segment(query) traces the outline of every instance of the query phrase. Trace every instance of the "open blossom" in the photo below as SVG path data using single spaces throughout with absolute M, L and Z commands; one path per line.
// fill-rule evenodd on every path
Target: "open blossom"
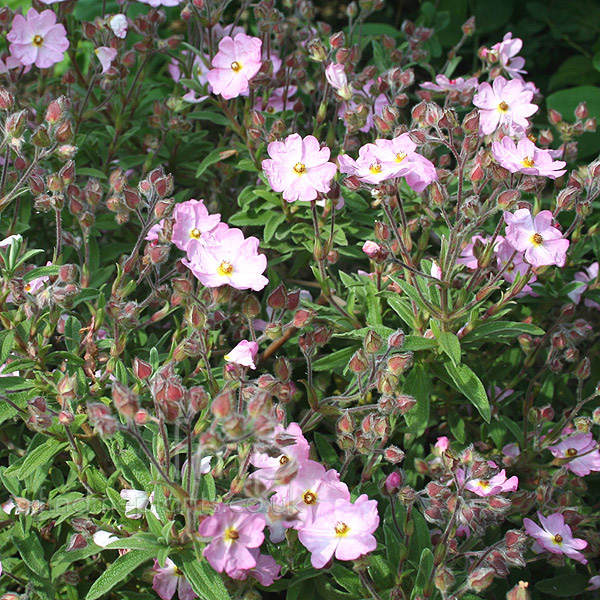
M 587 284 L 598 279 L 599 271 L 599 262 L 594 262 L 589 267 L 585 267 L 586 270 L 575 273 L 574 277 L 574 281 L 584 284 L 569 292 L 568 297 L 576 304 L 580 303 L 582 294 L 589 288 Z M 592 300 L 586 299 L 584 301 L 584 305 L 590 308 L 600 309 L 600 304 Z
M 153 578 L 152 587 L 162 600 L 171 600 L 177 590 L 179 600 L 192 600 L 198 596 L 192 589 L 191 586 L 181 571 L 171 559 L 167 558 L 164 567 L 161 568 L 157 560 L 155 560 L 153 570 L 155 574 Z
M 56 23 L 56 13 L 52 10 L 45 10 L 39 13 L 31 7 L 24 18 L 20 13 L 14 16 L 11 31 L 7 34 L 7 39 L 10 43 L 9 49 L 13 57 L 20 61 L 24 65 L 30 65 L 34 64 L 39 68 L 48 68 L 57 63 L 62 61 L 69 44 L 64 26 Z
M 339 473 L 333 469 L 327 471 L 320 463 L 310 460 L 300 463 L 299 470 L 289 485 L 280 487 L 272 499 L 272 505 L 279 507 L 291 507 L 298 513 L 298 519 L 293 526 L 297 529 L 302 528 L 313 521 L 320 507 L 324 504 L 330 504 L 341 498 L 350 502 L 350 493 L 346 484 L 340 481 Z
M 252 341 L 243 340 L 224 357 L 226 361 L 251 368 L 256 370 L 256 366 L 254 363 L 254 359 L 258 351 L 258 345 L 256 342 Z
M 255 568 L 257 564 L 256 558 L 249 550 L 260 547 L 264 540 L 264 535 L 263 531 L 266 525 L 266 520 L 264 515 L 260 513 L 250 512 L 247 508 L 239 506 L 233 507 L 221 504 L 215 513 L 200 524 L 199 531 L 200 535 L 206 538 L 212 538 L 211 542 L 203 549 L 203 554 L 214 569 L 219 572 L 225 571 L 228 575 L 234 574 L 240 570 L 246 570 Z
M 471 480 L 466 483 L 465 488 L 479 496 L 484 497 L 495 495 L 499 493 L 511 491 L 516 491 L 518 486 L 518 478 L 514 476 L 507 479 L 505 471 L 503 468 L 499 473 L 488 480 L 478 479 Z
M 523 41 L 519 38 L 512 38 L 512 33 L 508 32 L 504 37 L 502 42 L 495 44 L 492 49 L 498 51 L 499 61 L 506 73 L 513 79 L 523 80 L 521 74 L 525 74 L 528 72 L 523 70 L 525 59 L 517 56 L 523 45 Z
M 194 241 L 198 241 L 202 238 L 203 234 L 214 232 L 219 226 L 219 231 L 226 231 L 229 227 L 221 221 L 221 214 L 210 214 L 204 204 L 204 200 L 191 199 L 191 200 L 180 203 L 175 206 L 173 214 L 174 220 L 172 237 L 171 241 L 182 251 L 187 251 L 189 245 Z
M 266 587 L 272 585 L 274 581 L 280 577 L 281 566 L 277 564 L 274 558 L 267 554 L 261 554 L 259 549 L 251 549 L 250 552 L 256 561 L 256 566 L 250 569 L 233 572 L 229 574 L 233 579 L 240 580 L 246 580 L 248 576 L 252 577 L 257 580 L 260 584 Z
M 109 25 L 114 34 L 118 37 L 122 39 L 126 37 L 128 26 L 127 17 L 123 14 L 118 14 L 111 17 L 109 21 Z
M 551 211 L 547 210 L 540 211 L 534 218 L 528 208 L 523 208 L 512 213 L 504 211 L 504 219 L 507 224 L 506 239 L 511 246 L 516 250 L 524 253 L 525 260 L 534 267 L 538 267 L 546 265 L 556 265 L 560 267 L 564 266 L 566 259 L 566 253 L 569 246 L 569 240 L 563 238 L 561 232 L 556 228 L 552 226 L 553 218 Z
M 205 65 L 209 64 L 209 57 L 206 53 L 202 57 L 195 54 L 193 60 L 191 72 L 191 76 L 198 81 L 201 86 L 207 86 L 207 91 L 212 93 L 212 88 L 208 83 L 208 76 L 209 68 Z M 171 76 L 175 82 L 179 82 L 182 76 L 179 62 L 175 59 L 172 59 L 167 68 Z M 195 91 L 183 86 L 188 91 L 182 97 L 183 100 L 192 103 L 199 103 L 207 99 L 209 96 L 201 96 Z M 184 50 L 181 56 L 187 56 L 188 52 Z
M 525 262 L 523 254 L 519 252 L 515 252 L 515 248 L 505 239 L 499 236 L 500 240 L 495 249 L 495 254 L 498 270 L 504 269 L 503 274 L 503 278 L 510 283 L 513 283 L 518 275 L 525 276 L 529 269 L 529 264 Z M 536 274 L 531 274 L 528 282 L 517 296 L 519 297 L 530 294 L 535 295 L 529 283 L 534 283 L 538 280 Z
M 493 81 L 493 86 L 486 82 L 481 83 L 473 99 L 473 104 L 480 109 L 480 132 L 486 135 L 493 133 L 500 125 L 507 125 L 510 129 L 515 125 L 525 129 L 529 125 L 527 118 L 534 114 L 538 109 L 536 105 L 531 103 L 533 92 L 524 89 L 524 84 L 518 80 L 507 81 L 504 77 L 500 76 Z
M 377 512 L 377 501 L 368 499 L 367 495 L 363 494 L 357 498 L 354 504 L 344 499 L 339 499 L 332 503 L 325 503 L 319 508 L 313 521 L 300 530 L 298 536 L 300 541 L 311 553 L 311 562 L 314 568 L 324 568 L 334 555 L 338 560 L 353 560 L 374 550 L 378 543 L 373 535 L 379 524 L 379 516 Z
M 472 77 L 466 80 L 461 77 L 454 79 L 450 79 L 444 75 L 441 74 L 436 76 L 435 83 L 431 82 L 420 84 L 420 87 L 429 90 L 437 92 L 455 92 L 468 93 L 475 89 L 478 85 L 478 81 L 476 77 Z
M 95 53 L 101 64 L 102 68 L 102 74 L 106 73 L 110 68 L 117 55 L 117 50 L 113 48 L 103 46 L 95 49 Z
M 154 8 L 161 6 L 169 7 L 178 6 L 183 0 L 137 0 L 140 2 L 149 5 Z
M 563 440 L 558 444 L 548 447 L 554 457 L 569 460 L 563 466 L 579 477 L 588 475 L 593 471 L 600 471 L 600 453 L 592 434 L 581 433 L 570 436 Z
M 289 136 L 283 141 L 270 143 L 267 148 L 270 159 L 262 160 L 262 168 L 268 179 L 269 184 L 274 191 L 283 193 L 284 200 L 291 202 L 298 200 L 311 201 L 317 198 L 318 193 L 327 193 L 330 189 L 330 183 L 335 175 L 337 169 L 335 163 L 329 162 L 330 154 L 330 149 L 326 147 L 321 148 L 318 140 L 312 134 L 303 138 L 296 133 Z
M 120 492 L 121 497 L 126 500 L 125 513 L 126 516 L 131 519 L 139 519 L 143 517 L 143 512 L 150 504 L 150 509 L 156 517 L 157 515 L 156 508 L 152 506 L 154 495 L 141 490 L 129 489 L 125 489 Z
M 550 150 L 545 150 L 537 148 L 533 142 L 527 138 L 523 138 L 516 143 L 506 135 L 501 141 L 492 143 L 492 153 L 496 161 L 503 167 L 512 173 L 521 172 L 529 175 L 544 176 L 554 179 L 562 175 L 566 172 L 566 162 L 562 161 L 554 161 Z
M 213 93 L 222 95 L 226 99 L 232 99 L 249 90 L 249 81 L 259 70 L 262 64 L 261 57 L 262 41 L 258 38 L 249 36 L 244 33 L 238 33 L 235 38 L 225 37 L 219 42 L 219 50 L 212 60 L 212 69 L 207 73 L 207 78 L 213 89 Z
M 534 538 L 542 548 L 554 554 L 563 554 L 580 562 L 587 565 L 587 559 L 578 551 L 587 547 L 587 542 L 581 539 L 573 538 L 571 528 L 565 524 L 563 515 L 559 513 L 555 513 L 545 517 L 538 512 L 538 517 L 542 526 L 542 528 L 530 519 L 526 518 L 523 521 L 527 534 Z
M 194 241 L 187 247 L 188 259 L 183 259 L 183 264 L 189 268 L 202 284 L 208 287 L 217 287 L 228 285 L 240 290 L 251 289 L 255 291 L 260 291 L 267 285 L 268 279 L 262 275 L 267 265 L 266 255 L 258 254 L 259 240 L 253 236 L 245 239 L 242 230 L 235 228 L 231 228 L 219 233 L 218 236 L 207 236 L 206 240 Z

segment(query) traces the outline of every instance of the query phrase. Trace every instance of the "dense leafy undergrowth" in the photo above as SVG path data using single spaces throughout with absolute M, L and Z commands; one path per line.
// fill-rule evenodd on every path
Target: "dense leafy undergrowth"
M 596 135 L 598 61 L 584 47 L 590 26 L 549 7 L 555 38 L 580 50 L 581 79 L 570 81 L 576 60 L 535 82 L 529 62 L 528 36 L 507 29 L 480 49 L 477 19 L 454 22 L 468 4 L 458 2 L 454 14 L 424 2 L 414 21 L 386 22 L 394 10 L 379 0 L 352 1 L 326 23 L 317 19 L 328 11 L 305 0 L 242 2 L 155 0 L 114 2 L 37 0 L 0 7 L 0 256 L 1 590 L 4 599 L 237 599 L 516 599 L 593 595 L 599 586 L 598 427 L 600 423 L 598 336 L 600 298 L 597 199 L 600 189 L 600 163 Z M 488 36 L 491 16 L 474 3 Z

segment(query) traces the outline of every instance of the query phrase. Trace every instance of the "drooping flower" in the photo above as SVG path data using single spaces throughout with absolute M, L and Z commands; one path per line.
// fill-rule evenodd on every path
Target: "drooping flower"
M 183 573 L 170 558 L 166 558 L 164 567 L 161 568 L 157 560 L 154 561 L 153 571 L 155 571 L 152 584 L 154 590 L 162 600 L 171 600 L 177 590 L 179 600 L 192 600 L 198 596 L 192 589 L 190 584 L 185 577 Z
M 328 82 L 336 91 L 338 96 L 344 100 L 349 101 L 352 97 L 352 90 L 348 84 L 348 80 L 345 72 L 345 68 L 343 64 L 331 63 L 326 67 L 325 75 Z
M 462 249 L 459 258 L 455 261 L 459 264 L 463 264 L 469 269 L 474 270 L 478 268 L 478 257 L 474 252 L 476 245 L 479 244 L 482 249 L 487 245 L 490 240 L 488 237 L 479 235 L 472 235 L 471 241 Z M 504 238 L 500 238 L 501 241 Z M 497 241 L 495 245 L 497 245 Z
M 495 44 L 492 49 L 498 51 L 499 61 L 506 73 L 513 79 L 523 80 L 522 74 L 528 73 L 524 69 L 525 59 L 517 56 L 523 45 L 523 41 L 519 38 L 512 38 L 512 33 L 508 32 L 504 37 L 502 42 Z
M 96 545 L 103 548 L 115 541 L 120 539 L 116 536 L 106 531 L 98 530 L 93 534 L 92 539 Z
M 244 238 L 242 231 L 236 228 L 231 228 L 219 233 L 218 236 L 207 236 L 206 240 L 194 241 L 187 248 L 188 258 L 182 261 L 202 284 L 208 287 L 217 287 L 228 285 L 240 290 L 251 289 L 255 291 L 260 291 L 267 285 L 268 279 L 262 275 L 267 265 L 266 255 L 258 254 L 259 239 L 255 237 Z
M 39 13 L 31 7 L 24 18 L 20 13 L 14 16 L 11 30 L 7 35 L 7 39 L 10 43 L 9 49 L 12 55 L 24 65 L 30 65 L 34 64 L 39 68 L 48 68 L 57 63 L 62 61 L 69 44 L 64 26 L 56 23 L 56 13 L 52 10 L 45 10 Z
M 95 49 L 95 53 L 100 62 L 102 66 L 102 74 L 106 73 L 110 68 L 117 55 L 117 51 L 116 49 L 104 46 L 102 46 Z
M 347 113 L 356 111 L 360 104 L 367 106 L 367 112 L 365 125 L 358 130 L 367 133 L 372 129 L 374 122 L 374 116 L 381 116 L 383 110 L 389 103 L 385 94 L 381 93 L 376 96 L 372 91 L 375 84 L 374 80 L 370 80 L 360 89 L 353 89 L 354 97 L 346 102 L 342 102 L 338 111 L 339 118 L 343 119 L 346 126 L 348 126 Z
M 126 36 L 128 28 L 128 24 L 126 16 L 123 14 L 118 14 L 111 17 L 109 21 L 109 25 L 114 34 L 123 40 Z
M 330 504 L 341 498 L 350 502 L 350 493 L 346 484 L 340 481 L 339 473 L 333 469 L 327 471 L 320 463 L 310 460 L 305 460 L 300 465 L 298 472 L 290 483 L 286 486 L 281 486 L 271 500 L 274 507 L 290 507 L 298 513 L 298 519 L 294 524 L 294 528 L 299 529 L 312 522 L 319 508 L 324 504 Z
M 476 77 L 472 77 L 466 80 L 461 77 L 454 79 L 450 79 L 444 75 L 440 74 L 435 77 L 435 83 L 431 82 L 427 82 L 419 85 L 421 88 L 437 92 L 455 92 L 468 93 L 475 89 L 478 85 L 478 81 Z
M 0 248 L 5 248 L 9 246 L 14 242 L 17 243 L 17 242 L 21 242 L 23 238 L 20 234 L 15 234 L 7 237 L 0 241 Z
M 507 466 L 511 466 L 515 462 L 517 458 L 520 454 L 520 449 L 518 443 L 511 443 L 506 445 L 502 448 L 503 458 L 503 463 Z
M 600 453 L 592 434 L 581 433 L 570 436 L 563 440 L 559 443 L 548 448 L 555 457 L 569 460 L 564 465 L 565 468 L 580 477 L 588 475 L 593 471 L 600 471 Z
M 129 489 L 125 489 L 120 492 L 121 497 L 126 500 L 125 513 L 126 516 L 131 519 L 139 519 L 143 517 L 143 512 L 150 504 L 150 509 L 157 517 L 156 509 L 152 506 L 153 498 L 153 494 L 150 494 L 142 490 Z
M 473 99 L 473 104 L 480 109 L 480 132 L 486 135 L 493 133 L 499 126 L 506 125 L 510 128 L 515 125 L 525 129 L 529 124 L 527 118 L 534 114 L 538 109 L 536 105 L 531 103 L 533 92 L 524 89 L 524 84 L 518 80 L 507 81 L 504 77 L 500 76 L 493 81 L 493 86 L 486 82 L 480 84 L 478 90 Z
M 209 64 L 209 56 L 204 53 L 204 58 L 198 55 L 194 55 L 191 73 L 192 77 L 197 80 L 201 86 L 207 86 L 207 91 L 212 94 L 212 88 L 208 83 L 208 76 L 209 68 L 205 65 Z M 194 90 L 188 88 L 184 84 L 183 88 L 189 90 L 181 97 L 186 101 L 192 103 L 200 103 L 209 97 L 207 96 L 201 96 Z M 167 68 L 171 76 L 175 82 L 179 82 L 182 76 L 179 62 L 175 59 L 172 59 Z M 188 52 L 184 50 L 181 56 L 187 56 Z
M 163 230 L 165 222 L 166 220 L 162 219 L 150 228 L 144 240 L 151 241 L 155 241 L 159 239 L 159 236 Z
M 171 240 L 180 250 L 187 251 L 189 245 L 194 241 L 200 240 L 204 234 L 215 232 L 218 226 L 220 232 L 227 231 L 228 227 L 225 223 L 221 223 L 221 214 L 210 214 L 204 204 L 204 200 L 191 199 L 191 200 L 180 203 L 175 206 L 173 214 L 174 218 L 173 231 Z
M 291 109 L 293 104 L 291 99 L 295 94 L 297 90 L 297 86 L 289 86 L 277 88 L 271 92 L 265 104 L 263 98 L 261 97 L 256 98 L 254 110 L 265 111 L 272 114 Z
M 367 495 L 363 494 L 357 498 L 354 504 L 344 499 L 337 499 L 334 504 L 324 503 L 317 512 L 313 521 L 300 530 L 298 536 L 300 541 L 311 553 L 311 562 L 314 568 L 324 568 L 334 555 L 338 560 L 354 560 L 374 550 L 378 544 L 373 534 L 379 525 L 379 516 L 377 512 L 377 501 L 368 499 Z
M 555 513 L 545 517 L 538 512 L 538 517 L 542 526 L 542 528 L 530 519 L 526 518 L 523 521 L 527 534 L 534 538 L 542 548 L 554 554 L 563 554 L 580 562 L 587 565 L 587 559 L 578 551 L 587 547 L 587 541 L 572 536 L 572 532 L 570 527 L 564 523 L 564 516 L 560 513 Z
M 206 538 L 212 538 L 210 543 L 205 547 L 203 554 L 214 569 L 219 572 L 225 571 L 228 575 L 234 574 L 240 570 L 248 570 L 256 567 L 257 563 L 256 558 L 249 550 L 260 547 L 264 540 L 264 535 L 263 531 L 266 525 L 266 520 L 263 514 L 250 511 L 245 507 L 220 504 L 215 513 L 200 524 L 199 531 L 200 535 Z
M 337 169 L 334 163 L 329 162 L 330 154 L 330 149 L 326 147 L 321 148 L 319 142 L 314 136 L 310 135 L 303 139 L 298 133 L 289 136 L 283 141 L 270 143 L 267 148 L 270 159 L 262 160 L 262 168 L 268 179 L 270 186 L 274 191 L 283 193 L 284 200 L 291 202 L 298 200 L 307 201 L 315 200 L 319 192 L 324 194 L 330 190 L 330 183 L 335 175 Z
M 213 93 L 222 95 L 226 99 L 233 99 L 249 89 L 249 81 L 259 70 L 262 64 L 261 57 L 262 41 L 258 38 L 249 36 L 244 33 L 238 33 L 235 38 L 225 37 L 219 42 L 219 50 L 212 60 L 212 69 L 207 73 L 207 78 L 213 89 Z
M 228 37 L 234 38 L 240 33 L 246 33 L 243 27 L 238 25 L 233 27 L 233 24 L 222 25 L 218 23 L 213 27 L 212 32 L 214 39 L 217 44 L 225 37 L 230 36 Z
M 564 266 L 566 259 L 566 253 L 569 246 L 569 240 L 563 238 L 562 233 L 556 228 L 552 226 L 553 218 L 551 211 L 547 210 L 541 211 L 533 218 L 529 209 L 523 208 L 512 213 L 504 211 L 504 219 L 507 224 L 506 233 L 506 240 L 516 250 L 524 253 L 525 260 L 534 267 L 538 267 L 546 265 L 556 265 L 560 267 Z
M 511 491 L 516 491 L 518 486 L 518 478 L 514 476 L 507 479 L 505 471 L 503 468 L 499 473 L 488 480 L 478 479 L 471 480 L 466 483 L 465 488 L 479 496 L 484 497 L 495 495 L 499 493 Z
M 600 575 L 596 575 L 591 577 L 588 582 L 589 586 L 585 589 L 588 591 L 594 591 L 600 589 Z
M 501 141 L 493 142 L 492 147 L 492 154 L 497 162 L 512 173 L 521 172 L 529 175 L 544 176 L 554 179 L 562 175 L 566 172 L 566 162 L 553 160 L 551 151 L 537 148 L 533 142 L 527 138 L 523 138 L 516 143 L 506 135 Z
M 224 357 L 226 361 L 251 368 L 256 370 L 256 366 L 254 363 L 254 359 L 258 351 L 258 343 L 252 341 L 242 340 Z
M 583 283 L 573 291 L 569 292 L 568 297 L 576 304 L 580 303 L 583 293 L 587 290 L 588 286 L 587 284 L 597 279 L 599 274 L 599 262 L 594 262 L 589 267 L 585 267 L 586 270 L 575 273 L 574 277 L 574 281 Z M 583 304 L 589 308 L 595 308 L 600 310 L 600 304 L 590 299 L 585 299 Z
M 247 570 L 240 570 L 230 574 L 233 579 L 245 581 L 248 576 L 255 578 L 261 585 L 267 587 L 273 584 L 276 579 L 279 579 L 280 575 L 281 567 L 270 554 L 261 554 L 259 549 L 251 549 L 250 552 L 256 561 L 256 566 Z
M 448 437 L 446 436 L 440 436 L 442 437 L 438 437 L 436 442 L 434 446 L 434 448 L 439 449 L 440 452 L 444 452 L 449 448 L 450 442 Z

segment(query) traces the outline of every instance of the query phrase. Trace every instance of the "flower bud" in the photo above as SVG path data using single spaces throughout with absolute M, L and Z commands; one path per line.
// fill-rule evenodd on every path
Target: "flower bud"
M 554 109 L 549 109 L 548 114 L 548 119 L 551 124 L 556 125 L 562 121 L 563 119 L 562 114 L 557 111 Z
M 491 584 L 495 576 L 495 570 L 489 567 L 479 567 L 469 574 L 467 580 L 467 586 L 476 592 L 480 592 L 488 588 Z
M 12 93 L 7 89 L 3 87 L 0 87 L 0 110 L 7 110 L 11 108 L 14 104 L 14 97 Z
M 399 464 L 403 460 L 405 455 L 404 452 L 395 446 L 390 446 L 384 450 L 384 459 L 393 464 Z
M 589 114 L 587 106 L 587 104 L 584 100 L 583 102 L 579 103 L 574 112 L 576 118 L 580 120 L 582 120 L 587 119 L 587 118 Z
M 399 491 L 403 482 L 403 479 L 401 473 L 394 471 L 387 476 L 384 483 L 384 487 L 385 493 L 390 496 L 396 495 Z
M 125 417 L 132 417 L 139 411 L 139 403 L 136 394 L 125 385 L 117 381 L 113 382 L 112 395 L 113 401 L 118 412 Z
M 284 285 L 281 282 L 269 296 L 267 300 L 268 306 L 274 309 L 281 309 L 285 308 L 287 301 L 287 291 Z
M 365 372 L 368 368 L 368 361 L 362 349 L 358 349 L 354 354 L 350 360 L 348 367 L 351 371 L 358 374 Z
M 375 354 L 380 350 L 383 345 L 383 341 L 382 337 L 373 330 L 369 330 L 366 335 L 363 345 L 365 350 L 370 354 Z

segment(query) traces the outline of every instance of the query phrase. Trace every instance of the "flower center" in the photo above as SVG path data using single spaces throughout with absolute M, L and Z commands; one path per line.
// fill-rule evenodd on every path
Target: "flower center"
M 234 269 L 232 264 L 228 261 L 222 261 L 218 267 L 217 268 L 217 273 L 221 276 L 227 276 L 231 275 Z
M 233 61 L 231 64 L 231 69 L 235 72 L 237 73 L 238 72 L 242 69 L 242 65 L 237 61 Z
M 531 240 L 534 245 L 540 245 L 542 244 L 544 240 L 540 233 L 536 233 L 532 236 Z
M 374 163 L 370 165 L 369 170 L 372 174 L 377 174 L 381 172 L 382 171 L 382 167 L 380 163 Z
M 316 494 L 309 490 L 309 491 L 305 492 L 303 496 L 303 500 L 305 504 L 310 505 L 314 504 L 317 500 L 317 498 Z
M 487 489 L 491 486 L 490 485 L 488 481 L 485 481 L 479 480 L 478 485 L 483 489 Z
M 404 152 L 400 152 L 396 154 L 396 157 L 395 162 L 399 163 L 403 161 L 406 157 L 408 155 Z
M 498 111 L 505 113 L 509 110 L 509 106 L 506 102 L 502 101 L 501 101 L 498 106 Z
M 183 576 L 185 574 L 177 567 L 175 567 L 174 571 L 175 575 L 179 576 Z
M 298 162 L 293 167 L 294 172 L 300 175 L 306 172 L 306 167 L 304 163 Z
M 227 528 L 224 535 L 226 541 L 234 541 L 238 539 L 239 537 L 239 532 L 234 528 Z
M 568 448 L 566 452 L 566 456 L 571 457 L 576 456 L 577 454 L 577 450 L 574 448 Z
M 31 290 L 31 285 L 28 283 L 27 283 L 24 288 L 25 291 L 28 292 Z
M 522 160 L 522 164 L 527 168 L 533 168 L 535 163 L 533 158 L 531 157 L 526 157 Z
M 190 237 L 197 240 L 200 239 L 201 235 L 201 233 L 199 229 L 195 228 L 190 231 Z
M 287 456 L 283 455 L 279 458 L 279 463 L 282 465 L 284 465 L 288 463 L 289 462 L 289 458 Z
M 335 526 L 335 531 L 337 536 L 346 536 L 350 529 L 348 525 L 344 522 L 338 521 Z
M 556 534 L 554 537 L 554 542 L 558 544 L 560 544 L 563 542 L 563 538 L 560 534 Z
M 44 39 L 41 35 L 37 34 L 33 37 L 32 43 L 36 46 L 39 47 L 43 45 Z
M 272 106 L 268 106 L 266 110 L 266 111 L 270 113 L 274 113 L 275 111 L 274 107 Z

